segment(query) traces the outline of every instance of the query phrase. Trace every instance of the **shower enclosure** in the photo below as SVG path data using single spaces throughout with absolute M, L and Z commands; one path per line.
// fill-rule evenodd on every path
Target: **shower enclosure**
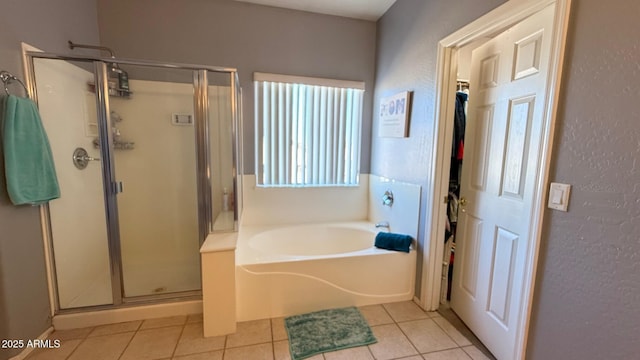
M 29 91 L 39 107 L 43 123 L 49 136 L 62 196 L 42 208 L 43 230 L 48 248 L 51 278 L 56 312 L 119 307 L 125 305 L 201 297 L 200 263 L 199 248 L 208 233 L 216 231 L 236 231 L 238 218 L 237 177 L 240 144 L 235 141 L 238 127 L 240 89 L 235 69 L 107 58 L 28 52 L 26 56 Z

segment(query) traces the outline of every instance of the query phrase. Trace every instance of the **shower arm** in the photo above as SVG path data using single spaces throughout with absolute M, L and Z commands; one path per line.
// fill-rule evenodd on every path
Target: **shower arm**
M 116 59 L 115 54 L 113 50 L 109 48 L 104 46 L 100 46 L 84 44 L 73 43 L 73 42 L 69 40 L 68 43 L 70 49 L 80 48 L 84 48 L 97 50 L 110 52 L 109 53 L 112 59 Z M 125 73 L 124 72 L 115 61 L 110 65 L 110 70 L 119 74 Z
M 111 57 L 111 58 L 115 58 L 115 55 L 113 50 L 109 48 L 104 46 L 100 46 L 83 44 L 73 43 L 73 42 L 69 40 L 68 43 L 69 48 L 73 50 L 73 49 L 78 48 L 84 48 L 97 50 L 110 52 L 109 53 Z

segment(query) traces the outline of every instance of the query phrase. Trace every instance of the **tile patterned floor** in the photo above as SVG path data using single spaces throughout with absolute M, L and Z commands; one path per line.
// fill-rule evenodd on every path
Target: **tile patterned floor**
M 227 360 L 290 360 L 287 337 L 283 317 L 239 323 L 236 334 L 204 339 L 202 331 L 202 315 L 196 316 L 181 316 L 130 322 L 73 330 L 55 331 L 49 338 L 61 340 L 61 347 L 57 349 L 39 349 L 28 355 L 28 360 Z M 412 302 L 399 302 L 386 304 L 361 307 L 361 311 L 369 323 L 378 341 L 371 345 L 325 353 L 308 358 L 312 360 L 390 360 L 394 359 L 415 360 L 478 360 L 490 359 L 474 344 L 445 318 L 436 312 L 425 312 Z

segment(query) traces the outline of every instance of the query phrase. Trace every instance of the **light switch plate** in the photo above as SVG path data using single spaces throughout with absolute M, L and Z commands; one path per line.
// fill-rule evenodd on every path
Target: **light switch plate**
M 551 183 L 549 191 L 548 207 L 552 209 L 563 211 L 567 212 L 568 207 L 571 185 L 567 184 L 557 183 Z

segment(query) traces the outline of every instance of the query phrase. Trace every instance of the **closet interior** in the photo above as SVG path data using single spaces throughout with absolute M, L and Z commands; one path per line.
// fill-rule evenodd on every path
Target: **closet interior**
M 473 50 L 490 40 L 484 37 L 457 50 L 457 76 L 455 106 L 453 125 L 449 182 L 447 200 L 447 221 L 445 234 L 443 234 L 443 240 L 445 244 L 443 256 L 443 266 L 440 302 L 447 305 L 451 298 L 451 284 L 455 263 L 455 251 L 458 217 L 458 209 L 461 185 L 461 177 L 463 169 L 465 136 L 473 136 L 465 133 L 467 121 L 474 121 L 468 117 L 468 105 L 470 100 L 469 91 L 474 84 L 470 84 L 471 74 L 471 60 Z M 467 158 L 466 166 L 470 165 Z
M 452 145 L 451 152 L 450 171 L 447 201 L 447 218 L 446 228 L 444 236 L 445 246 L 443 257 L 443 279 L 441 299 L 442 304 L 448 302 L 451 298 L 451 283 L 453 275 L 453 269 L 455 262 L 455 242 L 458 218 L 458 204 L 460 196 L 460 187 L 461 177 L 464 155 L 464 142 L 470 85 L 468 80 L 458 80 L 456 87 L 456 95 Z

